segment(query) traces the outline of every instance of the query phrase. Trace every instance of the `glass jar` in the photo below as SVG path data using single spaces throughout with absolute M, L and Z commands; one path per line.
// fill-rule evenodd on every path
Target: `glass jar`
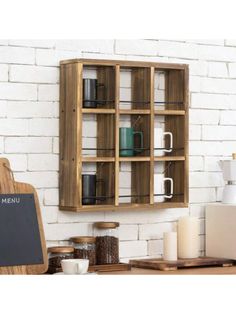
M 119 263 L 119 238 L 118 231 L 119 223 L 117 222 L 97 222 L 95 223 L 94 223 L 96 239 L 96 257 L 97 263 L 98 265 L 109 264 L 115 264 Z
M 71 238 L 72 243 L 73 241 L 74 249 L 74 258 L 85 259 L 89 259 L 89 265 L 91 265 L 91 266 L 96 264 L 96 250 L 95 241 L 96 241 L 95 237 L 87 236 L 82 236 L 78 237 L 75 237 Z
M 47 251 L 48 251 L 48 255 L 49 263 L 48 273 L 54 274 L 53 273 L 61 272 L 62 271 L 61 266 L 61 260 L 66 259 L 73 259 L 74 257 L 74 248 L 71 246 L 58 246 L 56 247 L 49 247 Z

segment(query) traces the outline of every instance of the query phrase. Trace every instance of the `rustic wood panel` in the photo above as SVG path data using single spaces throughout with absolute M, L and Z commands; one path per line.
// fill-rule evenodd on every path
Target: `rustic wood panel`
M 118 206 L 119 204 L 119 169 L 120 165 L 119 154 L 119 137 L 120 111 L 119 107 L 120 95 L 120 66 L 116 64 L 115 88 L 115 108 L 116 112 L 115 131 L 115 205 Z
M 122 263 L 118 263 L 120 264 L 115 264 L 99 265 L 89 266 L 89 272 L 101 272 L 118 271 L 127 271 L 131 270 L 131 266 L 130 264 Z
M 69 64 L 61 67 L 60 74 L 60 176 L 59 182 L 60 206 L 77 206 L 81 205 L 81 159 L 82 125 L 81 109 L 82 107 L 82 64 Z
M 98 84 L 101 84 L 105 86 L 101 87 L 98 86 L 98 95 L 97 93 L 98 100 L 105 100 L 105 102 L 103 103 L 98 103 L 98 107 L 101 108 L 111 109 L 115 107 L 115 67 L 109 66 L 103 67 L 105 66 L 101 66 L 97 68 L 97 76 Z
M 167 103 L 165 106 L 166 110 L 174 110 L 178 109 L 183 110 L 185 109 L 184 104 L 184 93 L 185 89 L 184 76 L 184 70 L 168 70 L 165 76 L 165 99 Z M 185 131 L 187 131 L 185 127 L 185 120 L 187 117 L 186 113 L 185 115 L 170 115 L 165 116 L 165 131 L 172 132 L 173 136 L 173 146 L 174 150 L 170 153 L 167 154 L 167 156 L 185 156 L 185 148 L 187 144 L 185 136 Z M 185 165 L 186 159 L 185 162 L 181 162 L 177 161 L 176 162 L 172 162 L 170 166 L 167 162 L 165 166 L 167 169 L 166 176 L 173 178 L 174 182 L 174 196 L 166 202 L 180 202 L 184 201 L 184 197 L 185 187 L 187 183 L 185 173 Z M 179 102 L 183 104 L 171 104 L 171 102 Z M 167 138 L 166 144 L 167 148 L 169 146 L 169 142 Z
M 150 259 L 130 260 L 130 263 L 132 267 L 143 268 L 159 270 L 167 271 L 171 270 L 175 270 L 181 268 L 197 267 L 216 266 L 233 266 L 234 262 L 233 260 L 220 258 L 202 257 L 201 258 L 187 259 L 179 259 L 176 261 L 165 261 L 162 259 L 152 258 Z
M 42 249 L 44 263 L 37 265 L 26 265 L 7 267 L 0 267 L 0 274 L 40 274 L 46 272 L 48 267 L 48 259 L 45 239 L 41 214 L 37 193 L 33 186 L 27 184 L 14 181 L 10 167 L 9 161 L 4 158 L 0 158 L 0 193 L 3 194 L 34 194 L 36 208 L 36 212 L 38 221 L 40 237 Z
M 97 197 L 101 197 L 103 196 L 106 198 L 98 200 L 97 199 L 97 204 L 113 204 L 114 206 L 115 196 L 115 163 L 113 162 L 109 162 L 107 163 L 97 163 L 97 178 L 99 182 L 97 184 L 97 192 L 96 190 Z
M 151 79 L 150 68 L 132 68 L 131 77 L 131 84 L 132 92 L 131 90 L 132 109 L 138 110 L 145 109 L 150 110 L 151 86 Z M 136 196 L 131 198 L 132 203 L 150 203 L 150 162 L 132 162 L 131 187 L 131 194 Z M 150 147 L 151 143 L 151 119 L 150 115 L 131 115 L 131 125 L 134 126 L 134 131 L 143 131 L 144 148 L 147 148 L 142 153 L 138 153 L 138 157 L 145 156 L 151 157 Z M 135 139 L 135 147 L 139 147 L 139 140 L 137 136 Z
M 74 59 L 64 60 L 60 62 L 61 65 L 68 64 L 78 63 L 82 63 L 86 65 L 95 66 L 113 66 L 118 65 L 126 67 L 150 67 L 155 66 L 153 67 L 158 67 L 159 70 L 174 69 L 186 69 L 187 65 L 185 64 L 165 63 L 148 62 L 136 61 L 115 60 L 111 60 L 93 59 L 85 59 L 81 58 L 79 59 Z

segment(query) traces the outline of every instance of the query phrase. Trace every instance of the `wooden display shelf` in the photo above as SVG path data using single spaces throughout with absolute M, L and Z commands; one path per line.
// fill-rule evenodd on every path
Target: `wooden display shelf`
M 102 211 L 111 210 L 183 207 L 188 207 L 188 71 L 188 66 L 183 64 L 105 60 L 74 59 L 62 61 L 60 68 L 60 178 L 59 182 L 60 198 L 60 209 L 74 211 Z M 137 156 L 120 157 L 119 138 L 119 130 L 122 121 L 125 121 L 130 118 L 130 123 L 134 130 L 143 132 L 144 148 Z M 106 182 L 105 196 L 101 193 L 101 188 L 97 188 L 97 195 L 98 199 L 96 205 L 82 205 L 82 170 L 86 163 L 90 163 L 89 167 L 96 167 L 97 178 Z M 162 203 L 154 203 L 154 171 L 156 162 L 163 162 L 166 176 L 174 179 L 174 197 Z M 181 147 L 161 157 L 154 157 L 154 131 L 157 116 L 161 116 L 164 132 L 171 132 L 173 136 L 174 147 Z M 97 99 L 102 101 L 97 101 L 98 108 L 83 108 L 83 78 L 84 68 L 87 72 L 86 78 L 90 70 L 95 71 L 96 78 L 99 84 L 107 88 L 98 89 Z M 95 156 L 82 154 L 87 151 L 82 147 L 82 125 L 88 121 L 82 118 L 84 114 L 95 114 L 97 127 Z M 131 200 L 124 204 L 119 197 L 120 183 L 120 165 L 126 162 L 131 164 Z M 131 77 L 131 100 L 120 100 L 122 70 L 128 72 Z M 165 100 L 154 99 L 156 94 L 155 75 L 160 71 L 164 73 Z M 129 109 L 121 108 L 125 103 L 129 104 Z M 161 110 L 156 110 L 156 104 L 161 104 Z M 168 137 L 166 138 L 165 147 L 169 147 Z M 135 123 L 140 116 L 139 123 Z

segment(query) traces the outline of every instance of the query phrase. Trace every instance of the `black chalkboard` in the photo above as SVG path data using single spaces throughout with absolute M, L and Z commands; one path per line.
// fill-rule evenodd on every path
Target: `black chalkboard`
M 33 194 L 0 194 L 0 267 L 9 266 L 43 264 L 43 256 L 38 223 L 36 210 L 34 196 Z

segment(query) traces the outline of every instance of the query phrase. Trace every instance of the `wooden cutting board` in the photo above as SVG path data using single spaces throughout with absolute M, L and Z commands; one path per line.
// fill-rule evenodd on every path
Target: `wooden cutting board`
M 0 259 L 1 265 L 0 270 L 0 274 L 38 274 L 46 272 L 48 267 L 48 261 L 46 245 L 40 208 L 37 193 L 34 187 L 28 184 L 15 181 L 8 160 L 4 158 L 0 158 L 0 188 L 1 204 L 0 208 L 1 212 L 1 217 L 5 217 L 1 220 L 2 225 L 1 231 L 3 235 L 0 240 L 1 253 Z M 13 204 L 9 204 L 9 200 L 16 198 L 19 199 L 19 206 Z M 21 229 L 14 228 L 15 225 L 20 226 L 19 221 L 21 221 Z M 26 235 L 26 241 L 23 241 L 22 234 Z M 36 256 L 35 252 L 39 253 L 39 257 Z M 8 248 L 14 246 L 14 250 Z M 20 258 L 22 263 L 17 262 Z M 23 198 L 25 202 L 20 203 Z M 29 238 L 28 233 L 32 236 Z M 23 249 L 25 253 L 23 257 Z
M 151 269 L 167 271 L 170 270 L 176 270 L 179 268 L 199 267 L 216 266 L 232 266 L 234 263 L 234 261 L 229 259 L 218 258 L 204 257 L 198 257 L 200 258 L 188 259 L 180 259 L 176 261 L 164 261 L 163 259 L 153 258 L 144 259 L 130 260 L 130 263 L 132 267 L 144 268 Z

